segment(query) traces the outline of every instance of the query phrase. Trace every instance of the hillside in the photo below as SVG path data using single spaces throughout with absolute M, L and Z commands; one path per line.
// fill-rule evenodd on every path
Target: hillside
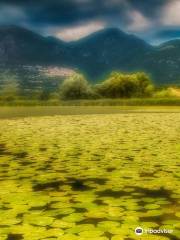
M 157 84 L 165 84 L 180 83 L 180 40 L 171 41 L 163 44 L 157 47 L 152 46 L 133 35 L 130 35 L 119 30 L 113 28 L 102 30 L 80 40 L 79 41 L 67 43 L 53 37 L 44 37 L 26 29 L 15 26 L 0 26 L 0 62 L 1 68 L 14 67 L 18 69 L 26 65 L 30 66 L 55 67 L 65 67 L 71 69 L 75 69 L 84 72 L 92 81 L 96 81 L 102 78 L 105 74 L 115 70 L 125 71 L 129 72 L 134 71 L 145 71 L 149 73 Z
M 167 84 L 180 84 L 180 40 L 173 40 L 162 44 L 156 48 L 156 51 L 152 52 L 149 56 L 149 57 L 144 59 L 144 69 L 147 69 L 148 72 L 152 74 L 154 78 L 158 83 Z
M 77 42 L 71 44 L 73 55 L 76 59 L 77 66 L 84 70 L 87 74 L 93 78 L 97 78 L 102 76 L 104 74 L 109 72 L 113 70 L 120 69 L 124 71 L 132 71 L 141 67 L 142 60 L 149 52 L 154 51 L 152 47 L 142 40 L 137 38 L 133 35 L 129 35 L 117 29 L 106 29 L 93 34 Z

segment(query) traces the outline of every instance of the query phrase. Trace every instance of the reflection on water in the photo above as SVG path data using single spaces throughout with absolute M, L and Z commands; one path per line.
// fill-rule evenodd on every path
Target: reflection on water
M 15 240 L 23 239 L 28 240 L 48 239 L 75 240 L 105 240 L 138 239 L 133 230 L 137 227 L 157 229 L 161 228 L 174 229 L 173 235 L 144 235 L 143 239 L 165 240 L 176 239 L 180 236 L 180 211 L 178 206 L 180 192 L 179 188 L 180 140 L 179 130 L 180 126 L 180 113 L 166 113 L 142 114 L 130 113 L 132 114 L 108 115 L 93 115 L 44 117 L 9 120 L 0 120 L 0 219 L 0 239 Z

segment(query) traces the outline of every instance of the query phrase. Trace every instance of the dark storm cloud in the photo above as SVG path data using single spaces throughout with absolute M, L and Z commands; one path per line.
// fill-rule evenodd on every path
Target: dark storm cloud
M 81 25 L 84 24 L 83 29 L 85 29 L 85 24 L 87 24 L 91 30 L 93 29 L 92 24 L 94 24 L 94 31 L 96 28 L 96 21 L 102 21 L 97 25 L 118 27 L 131 32 L 143 35 L 143 32 L 146 36 L 148 31 L 159 31 L 165 24 L 170 23 L 172 18 L 172 22 L 178 22 L 178 15 L 172 17 L 172 12 L 169 16 L 168 20 L 164 18 L 163 12 L 166 5 L 166 15 L 168 12 L 168 3 L 172 10 L 174 4 L 179 4 L 179 0 L 0 0 L 0 24 L 15 24 L 24 26 L 45 34 L 52 34 L 55 29 L 60 28 L 64 29 L 67 28 L 71 29 L 77 26 L 80 33 Z
M 94 18 L 110 18 L 110 19 L 118 17 L 122 21 L 126 21 L 126 11 L 129 9 L 136 9 L 141 12 L 146 16 L 150 17 L 157 13 L 160 7 L 164 5 L 168 0 L 118 0 L 70 0 L 41 0 L 35 1 L 31 0 L 17 0 L 13 1 L 11 0 L 1 0 L 0 4 L 19 7 L 23 11 L 24 11 L 28 18 L 32 23 L 51 24 L 67 24 L 76 23 L 77 21 L 81 21 Z
M 1 0 L 0 5 L 5 8 L 11 8 L 18 9 L 24 13 L 28 22 L 34 24 L 48 24 L 67 23 L 67 24 L 77 20 L 77 19 L 81 17 L 78 7 L 78 6 L 75 2 L 71 0 L 61 1 L 54 0 L 48 1 L 47 0 L 29 1 L 28 0 L 24 1 L 19 0 L 13 1 L 9 0 L 7 1 L 2 1 Z

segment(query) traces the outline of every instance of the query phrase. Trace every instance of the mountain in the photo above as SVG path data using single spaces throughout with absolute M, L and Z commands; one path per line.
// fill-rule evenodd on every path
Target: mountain
M 53 37 L 44 37 L 38 34 L 23 28 L 15 26 L 0 26 L 0 65 L 5 67 L 8 66 L 25 66 L 23 65 L 35 66 L 39 65 L 44 67 L 47 66 L 67 67 L 71 69 L 77 69 L 85 73 L 92 81 L 96 81 L 113 70 L 117 70 L 129 72 L 136 71 L 145 71 L 151 75 L 156 83 L 164 84 L 175 83 L 180 83 L 180 40 L 170 41 L 161 45 L 156 47 L 149 44 L 133 35 L 125 33 L 115 28 L 108 28 L 92 34 L 89 36 L 74 42 L 67 43 Z
M 46 38 L 29 30 L 20 27 L 14 26 L 0 26 L 0 63 L 7 64 L 24 64 L 22 65 L 29 64 L 48 64 L 53 63 L 52 64 L 56 63 L 56 59 L 58 64 L 62 63 L 64 59 L 65 43 L 61 41 L 54 41 L 53 38 Z M 58 61 L 56 58 L 58 55 Z
M 144 59 L 144 61 L 143 68 L 152 74 L 152 75 L 157 82 L 163 84 L 167 84 L 171 83 L 176 84 L 180 84 L 180 40 L 174 40 L 161 44 L 160 46 L 156 47 L 156 50 L 151 53 L 148 58 Z
M 108 29 L 102 30 L 78 41 L 71 44 L 73 55 L 76 60 L 76 64 L 82 69 L 90 76 L 93 78 L 95 77 L 99 77 L 103 74 L 107 73 L 112 70 L 121 69 L 125 71 L 132 71 L 135 69 L 140 68 L 141 62 L 145 55 L 154 50 L 152 47 L 142 40 L 132 35 L 129 35 L 117 29 L 112 28 Z

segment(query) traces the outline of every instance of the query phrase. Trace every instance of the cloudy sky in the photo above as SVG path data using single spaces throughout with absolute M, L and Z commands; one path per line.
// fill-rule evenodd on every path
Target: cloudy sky
M 14 24 L 25 27 L 38 32 L 44 35 L 53 35 L 66 41 L 70 41 L 78 39 L 98 30 L 109 27 L 116 27 L 127 32 L 135 34 L 154 44 L 171 39 L 180 38 L 180 0 L 0 0 L 0 24 Z

